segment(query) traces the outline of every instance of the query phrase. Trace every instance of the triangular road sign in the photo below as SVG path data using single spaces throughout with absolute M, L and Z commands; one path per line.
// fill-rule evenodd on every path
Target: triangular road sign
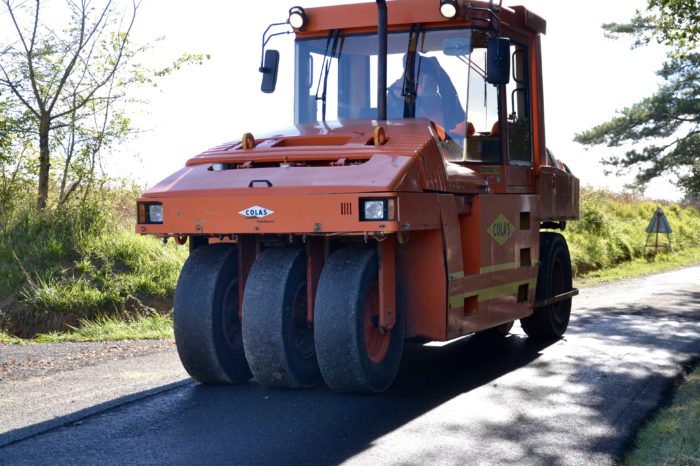
M 672 233 L 672 229 L 662 209 L 658 208 L 650 222 L 648 228 L 647 226 L 646 232 L 650 234 L 655 233 L 659 233 L 668 234 Z

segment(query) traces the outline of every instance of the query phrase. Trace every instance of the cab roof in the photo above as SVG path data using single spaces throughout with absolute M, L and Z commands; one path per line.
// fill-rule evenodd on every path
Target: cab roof
M 339 5 L 311 8 L 305 10 L 308 20 L 308 24 L 303 31 L 297 31 L 297 37 L 318 36 L 334 29 L 347 30 L 355 30 L 360 33 L 377 29 L 377 5 L 375 1 L 366 3 Z M 482 18 L 482 21 L 472 21 L 463 14 L 452 20 L 447 20 L 440 13 L 438 0 L 391 0 L 387 2 L 388 18 L 388 28 L 397 29 L 418 23 L 444 27 L 477 24 L 483 25 L 483 18 L 488 16 L 482 9 L 490 7 L 491 3 L 483 1 L 473 1 L 469 2 L 474 10 L 469 16 Z M 502 22 L 512 29 L 520 30 L 524 32 L 545 34 L 546 30 L 546 20 L 522 6 L 501 7 L 498 14 Z M 463 13 L 466 0 L 458 0 L 460 7 L 459 11 Z

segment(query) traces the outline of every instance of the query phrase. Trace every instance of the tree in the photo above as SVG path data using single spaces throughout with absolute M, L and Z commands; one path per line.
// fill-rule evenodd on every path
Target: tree
M 604 24 L 603 27 L 609 37 L 616 38 L 622 35 L 631 35 L 635 37 L 634 47 L 646 45 L 653 42 L 673 47 L 676 55 L 684 55 L 693 50 L 700 36 L 700 3 L 696 0 L 648 0 L 648 6 L 645 12 L 637 11 L 629 23 L 612 23 Z
M 14 108 L 0 92 L 0 216 L 10 208 L 19 191 L 27 184 L 28 178 L 34 172 L 31 160 L 31 146 L 28 142 L 31 135 L 29 121 L 29 115 L 25 112 L 16 113 Z
M 124 6 L 118 0 L 64 0 L 70 25 L 59 32 L 43 21 L 41 0 L 17 3 L 13 0 L 0 0 L 4 6 L 16 40 L 0 51 L 0 88 L 6 88 L 19 106 L 29 114 L 38 142 L 38 183 L 37 208 L 46 208 L 52 174 L 58 177 L 58 204 L 64 203 L 82 185 L 86 194 L 93 179 L 101 150 L 120 141 L 133 132 L 128 119 L 116 104 L 132 102 L 129 92 L 133 85 L 156 84 L 156 79 L 169 74 L 187 64 L 201 64 L 209 55 L 185 54 L 163 69 L 151 69 L 135 60 L 152 45 L 137 46 L 131 43 L 131 33 L 139 6 L 135 0 Z M 51 3 L 53 17 L 56 13 L 56 3 Z
M 643 46 L 655 41 L 671 48 L 671 57 L 658 73 L 665 81 L 654 94 L 621 111 L 609 121 L 576 135 L 575 141 L 587 145 L 605 144 L 612 148 L 625 146 L 630 148 L 621 156 L 612 156 L 603 161 L 618 173 L 636 171 L 635 184 L 642 187 L 652 179 L 666 175 L 676 176 L 679 187 L 690 197 L 700 194 L 700 54 L 695 51 L 695 43 L 700 37 L 700 9 L 697 0 L 648 0 L 648 10 L 637 13 L 628 24 L 607 24 L 603 26 L 609 36 L 616 37 L 626 34 L 636 37 L 634 46 Z
M 59 178 L 58 205 L 64 205 L 81 186 L 83 189 L 83 198 L 88 196 L 94 181 L 101 151 L 121 141 L 134 131 L 130 125 L 130 120 L 114 108 L 115 104 L 126 97 L 119 92 L 115 92 L 115 85 L 113 81 L 106 89 L 102 99 L 96 100 L 78 109 L 70 114 L 65 125 L 55 129 L 55 148 L 61 157 L 62 167 Z M 79 95 L 71 96 L 74 106 L 78 103 Z
M 84 107 L 102 98 L 100 91 L 111 82 L 122 65 L 129 58 L 127 46 L 136 15 L 138 4 L 132 3 L 131 11 L 117 21 L 112 0 L 107 0 L 101 8 L 95 8 L 90 0 L 67 0 L 70 13 L 70 26 L 59 34 L 49 27 L 41 27 L 41 0 L 36 0 L 33 10 L 23 4 L 15 6 L 11 0 L 2 0 L 16 33 L 17 41 L 4 49 L 0 63 L 0 80 L 32 115 L 38 130 L 39 148 L 39 166 L 37 207 L 42 210 L 47 204 L 51 163 L 50 138 L 52 131 L 69 125 L 64 119 L 72 117 Z M 26 26 L 21 25 L 21 13 L 30 20 Z

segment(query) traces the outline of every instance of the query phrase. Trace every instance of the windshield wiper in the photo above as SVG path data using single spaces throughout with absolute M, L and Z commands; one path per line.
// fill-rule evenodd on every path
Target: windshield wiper
M 408 46 L 405 63 L 401 96 L 404 97 L 404 107 L 403 118 L 415 118 L 415 108 L 417 89 L 418 76 L 416 73 L 416 65 L 415 67 L 418 38 L 420 34 L 421 26 L 418 24 L 413 24 L 410 29 Z
M 319 78 L 315 95 L 315 100 L 322 100 L 322 121 L 326 121 L 326 108 L 327 86 L 329 73 L 332 62 L 332 58 L 338 58 L 339 60 L 342 47 L 342 40 L 340 48 L 338 48 L 338 44 L 340 36 L 340 31 L 336 29 L 331 31 L 328 36 Z M 323 87 L 320 98 L 319 95 L 319 91 L 321 91 L 321 81 L 323 81 Z M 329 49 L 332 51 L 329 57 Z M 336 51 L 338 51 L 338 55 L 336 56 Z

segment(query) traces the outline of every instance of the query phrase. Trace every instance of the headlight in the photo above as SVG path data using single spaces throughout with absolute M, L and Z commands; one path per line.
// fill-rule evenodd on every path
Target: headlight
M 163 207 L 161 203 L 146 202 L 139 202 L 137 205 L 137 215 L 139 224 L 162 224 L 164 219 L 163 212 Z
M 365 202 L 364 209 L 364 220 L 385 220 L 385 201 L 374 200 L 376 201 L 369 201 Z
M 360 221 L 371 221 L 396 220 L 396 200 L 393 198 L 382 198 L 378 199 L 360 199 Z
M 148 214 L 149 223 L 163 223 L 163 208 L 162 204 L 151 204 L 148 208 Z

